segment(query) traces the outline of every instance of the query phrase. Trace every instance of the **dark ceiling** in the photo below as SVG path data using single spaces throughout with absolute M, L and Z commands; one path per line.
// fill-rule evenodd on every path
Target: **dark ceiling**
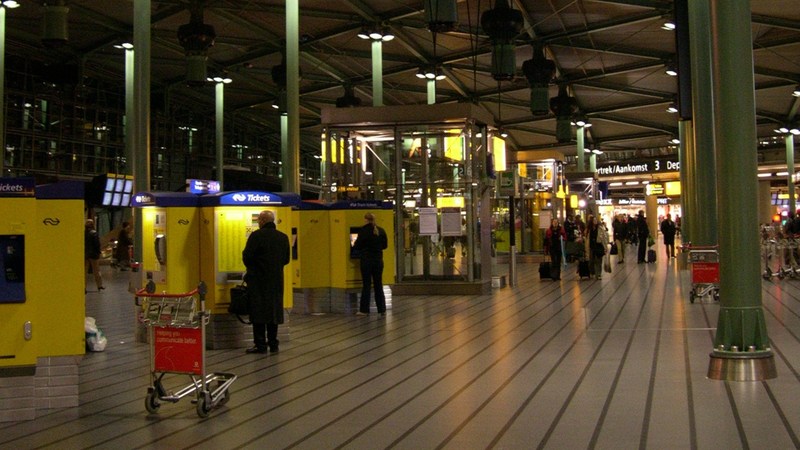
M 534 116 L 530 109 L 530 87 L 520 68 L 532 56 L 533 44 L 542 44 L 547 57 L 555 63 L 557 71 L 548 96 L 556 96 L 559 83 L 567 86 L 580 111 L 592 121 L 586 144 L 604 150 L 602 158 L 619 159 L 674 152 L 667 140 L 677 134 L 678 116 L 665 110 L 677 95 L 677 78 L 666 76 L 664 68 L 675 60 L 675 32 L 662 29 L 664 21 L 671 18 L 673 2 L 653 0 L 515 0 L 510 5 L 521 12 L 525 27 L 515 40 L 517 76 L 500 84 L 491 77 L 491 42 L 479 26 L 481 14 L 495 5 L 495 1 L 458 0 L 458 24 L 453 32 L 437 33 L 435 49 L 420 0 L 300 0 L 301 125 L 305 152 L 317 151 L 321 108 L 330 107 L 343 95 L 343 84 L 352 84 L 363 105 L 372 105 L 370 43 L 356 36 L 364 24 L 384 23 L 397 37 L 383 45 L 384 105 L 426 104 L 426 83 L 415 76 L 420 66 L 441 62 L 448 77 L 437 84 L 437 103 L 476 101 L 511 133 L 511 147 L 518 149 L 555 149 L 574 156 L 575 144 L 558 144 L 555 135 L 556 122 L 553 114 Z M 208 51 L 208 74 L 225 73 L 235 81 L 226 88 L 226 110 L 274 129 L 280 127 L 277 113 L 270 107 L 279 92 L 270 70 L 280 63 L 285 24 L 283 0 L 258 0 L 152 1 L 152 91 L 169 92 L 172 99 L 213 102 L 212 90 L 192 88 L 185 84 L 186 57 L 177 37 L 179 27 L 190 21 L 190 7 L 201 5 L 203 22 L 214 27 L 217 39 Z M 122 80 L 124 55 L 111 45 L 133 36 L 133 2 L 116 0 L 22 1 L 22 7 L 7 12 L 7 53 L 28 55 L 48 63 L 80 60 L 85 74 Z M 800 81 L 800 9 L 796 0 L 751 0 L 755 76 L 756 113 L 759 139 L 773 139 L 775 126 L 795 121 L 800 100 L 791 94 Z M 43 3 L 68 5 L 69 41 L 55 49 L 42 46 Z

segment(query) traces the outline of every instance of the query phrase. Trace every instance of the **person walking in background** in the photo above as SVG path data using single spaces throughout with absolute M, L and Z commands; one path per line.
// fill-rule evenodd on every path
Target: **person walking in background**
M 646 263 L 646 254 L 648 246 L 649 228 L 643 210 L 639 210 L 635 223 L 636 225 L 636 232 L 638 240 L 637 259 L 637 263 Z
M 663 239 L 666 250 L 667 259 L 675 257 L 675 248 L 676 224 L 671 219 L 671 214 L 666 214 L 665 219 L 661 222 L 660 226 L 660 230 L 663 236 Z
M 551 278 L 554 280 L 560 280 L 560 275 L 562 259 L 562 243 L 566 240 L 567 236 L 564 228 L 560 226 L 558 219 L 551 219 L 551 225 L 546 231 L 544 246 L 545 246 L 545 252 L 550 255 L 551 261 Z
M 253 232 L 248 238 L 242 254 L 243 262 L 247 270 L 244 281 L 247 283 L 250 312 L 255 346 L 246 350 L 247 353 L 277 353 L 279 349 L 279 342 L 277 338 L 278 325 L 284 323 L 283 293 L 284 289 L 284 266 L 290 262 L 290 248 L 288 236 L 276 228 L 273 211 L 263 210 L 258 217 L 259 229 Z
M 131 236 L 132 228 L 130 222 L 123 222 L 122 227 L 118 235 L 117 244 L 115 251 L 115 257 L 120 270 L 125 271 L 129 270 L 130 264 L 130 247 L 133 243 Z
M 594 276 L 598 279 L 602 279 L 602 265 L 603 259 L 607 250 L 608 240 L 608 235 L 604 225 L 599 222 L 593 215 L 588 215 L 585 228 L 585 250 L 590 262 L 590 276 Z
M 105 289 L 99 267 L 99 260 L 101 253 L 101 246 L 98 233 L 96 232 L 94 221 L 91 219 L 87 219 L 85 223 L 85 265 L 87 273 L 90 269 L 93 274 L 97 290 L 101 291 Z
M 624 263 L 625 251 L 625 240 L 627 232 L 627 226 L 622 219 L 623 215 L 615 215 L 612 225 L 613 240 L 617 248 L 618 259 L 618 263 Z
M 384 317 L 386 310 L 385 297 L 383 292 L 382 275 L 384 265 L 382 255 L 382 251 L 388 247 L 388 239 L 385 230 L 375 224 L 375 216 L 371 213 L 365 213 L 366 224 L 360 228 L 354 245 L 354 249 L 360 257 L 360 265 L 362 280 L 362 290 L 359 307 L 357 314 L 363 316 L 369 314 L 370 298 L 370 292 L 374 287 L 375 302 L 378 313 Z

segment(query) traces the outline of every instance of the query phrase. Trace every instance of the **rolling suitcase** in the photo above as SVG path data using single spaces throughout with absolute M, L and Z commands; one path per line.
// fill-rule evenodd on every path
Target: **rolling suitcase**
M 551 263 L 548 261 L 544 261 L 540 263 L 539 268 L 539 272 L 540 280 L 548 279 L 552 278 L 552 274 Z
M 655 263 L 656 261 L 657 256 L 656 255 L 656 251 L 653 249 L 649 249 L 647 252 L 647 263 Z
M 578 262 L 578 274 L 579 278 L 590 278 L 590 273 L 589 262 L 587 259 L 583 259 Z

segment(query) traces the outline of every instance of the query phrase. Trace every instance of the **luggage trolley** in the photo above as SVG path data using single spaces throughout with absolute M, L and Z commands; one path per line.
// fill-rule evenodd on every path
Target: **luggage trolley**
M 715 301 L 719 301 L 719 255 L 717 246 L 694 246 L 688 245 L 689 259 L 692 265 L 692 289 L 690 292 L 690 302 L 694 304 L 695 298 L 702 298 L 710 294 Z
M 202 282 L 192 291 L 181 294 L 155 294 L 155 285 L 151 280 L 146 287 L 136 292 L 136 304 L 144 306 L 144 322 L 149 330 L 151 381 L 145 400 L 145 408 L 150 413 L 156 413 L 162 401 L 176 403 L 182 398 L 191 395 L 195 395 L 196 411 L 201 418 L 205 418 L 214 407 L 227 403 L 230 397 L 229 387 L 236 379 L 235 375 L 228 373 L 205 373 L 205 327 L 209 319 L 209 314 L 205 309 L 206 284 Z M 191 383 L 181 388 L 177 392 L 167 391 L 163 384 L 164 375 L 169 374 L 188 374 L 191 379 Z

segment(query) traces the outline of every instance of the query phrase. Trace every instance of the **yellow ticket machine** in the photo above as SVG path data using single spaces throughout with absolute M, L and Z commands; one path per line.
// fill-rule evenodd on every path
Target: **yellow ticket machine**
M 330 311 L 331 262 L 330 219 L 330 208 L 327 204 L 311 201 L 303 201 L 298 208 L 293 211 L 294 225 L 297 231 L 297 241 L 293 253 L 293 270 L 294 310 L 300 313 L 326 313 Z
M 156 292 L 165 292 L 171 294 L 189 292 L 200 283 L 200 252 L 199 247 L 200 225 L 199 196 L 191 193 L 181 192 L 141 192 L 134 195 L 130 206 L 142 209 L 142 259 L 139 273 L 142 278 L 141 286 L 152 280 L 156 286 Z
M 353 307 L 353 297 L 355 293 L 360 292 L 361 284 L 360 261 L 357 254 L 352 251 L 359 229 L 366 224 L 364 217 L 366 213 L 370 212 L 375 216 L 376 224 L 386 230 L 388 241 L 388 247 L 383 253 L 384 268 L 383 275 L 383 280 L 385 287 L 394 284 L 396 277 L 394 226 L 394 214 L 392 202 L 376 201 L 344 201 L 330 204 L 329 220 L 330 224 L 330 239 L 331 307 L 333 312 L 351 312 Z M 387 309 L 391 303 L 387 295 Z
M 61 395 L 59 403 L 64 406 L 78 406 L 78 378 L 67 379 L 51 376 L 48 366 L 59 366 L 60 373 L 77 373 L 77 366 L 85 350 L 84 331 L 85 302 L 84 245 L 84 183 L 74 181 L 34 187 L 34 178 L 0 178 L 0 380 L 6 390 L 13 393 L 6 402 L 0 400 L 0 418 L 13 416 L 14 420 L 33 419 L 36 415 L 37 405 L 48 404 L 49 399 Z M 57 381 L 60 394 L 52 394 L 47 390 L 34 393 L 31 386 L 50 386 Z
M 250 233 L 258 229 L 258 216 L 262 210 L 271 210 L 275 215 L 276 228 L 288 236 L 293 247 L 297 240 L 294 231 L 292 209 L 300 204 L 300 195 L 292 193 L 277 193 L 250 191 L 235 191 L 204 195 L 200 197 L 202 225 L 200 236 L 201 277 L 207 284 L 206 306 L 212 313 L 207 335 L 207 343 L 210 348 L 234 348 L 248 346 L 252 338 L 235 317 L 228 314 L 227 309 L 230 302 L 230 288 L 241 283 L 245 269 L 242 259 L 242 253 Z M 292 261 L 284 269 L 284 308 L 291 308 L 293 303 L 292 294 Z

